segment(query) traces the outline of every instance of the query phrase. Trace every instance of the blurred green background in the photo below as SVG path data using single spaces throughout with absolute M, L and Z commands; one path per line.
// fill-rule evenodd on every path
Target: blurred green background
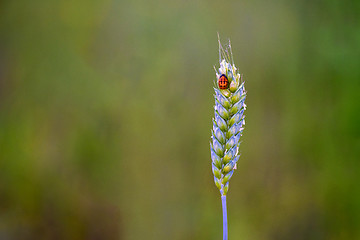
M 241 148 L 242 156 L 231 182 L 228 197 L 229 239 L 258 240 L 306 239 L 347 240 L 360 239 L 360 9 L 360 1 L 285 1 L 246 0 L 237 1 L 95 0 L 62 1 L 58 0 L 2 0 L 0 4 L 0 240 L 26 239 L 122 239 L 129 240 L 146 239 L 199 240 L 222 239 L 222 221 L 220 195 L 214 184 L 211 170 L 209 144 L 214 99 L 212 85 L 215 77 L 213 65 L 218 65 L 217 31 L 224 41 L 231 38 L 236 65 L 244 75 L 248 92 L 245 130 Z

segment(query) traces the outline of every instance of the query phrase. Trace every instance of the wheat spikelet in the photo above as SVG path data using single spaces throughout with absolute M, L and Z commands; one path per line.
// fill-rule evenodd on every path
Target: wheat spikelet
M 221 44 L 219 38 L 219 60 L 220 66 L 218 70 L 215 69 L 217 81 L 214 82 L 214 93 L 215 102 L 214 109 L 215 115 L 213 119 L 213 127 L 211 131 L 212 135 L 210 144 L 212 164 L 212 168 L 215 183 L 223 197 L 227 194 L 229 187 L 229 181 L 233 174 L 240 156 L 239 150 L 240 142 L 245 123 L 244 117 L 244 112 L 246 108 L 245 102 L 246 93 L 242 76 L 234 65 L 230 41 L 228 45 L 224 47 Z M 218 83 L 218 81 L 224 74 L 228 82 L 227 88 L 225 82 Z
M 221 194 L 223 218 L 223 240 L 228 240 L 228 231 L 227 216 L 226 197 L 229 187 L 229 181 L 233 174 L 240 156 L 239 150 L 240 144 L 240 139 L 245 125 L 244 114 L 246 107 L 245 103 L 246 93 L 242 76 L 238 71 L 234 64 L 230 41 L 224 49 L 221 45 L 219 35 L 219 60 L 220 66 L 218 70 L 214 67 L 217 81 L 214 82 L 215 99 L 213 125 L 210 145 L 212 164 L 212 168 L 215 184 L 219 189 Z

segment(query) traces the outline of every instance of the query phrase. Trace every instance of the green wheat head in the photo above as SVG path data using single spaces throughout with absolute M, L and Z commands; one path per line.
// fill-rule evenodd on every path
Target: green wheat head
M 230 42 L 227 46 L 223 47 L 219 41 L 219 60 L 220 66 L 218 70 L 215 69 L 217 79 L 214 83 L 214 93 L 215 103 L 214 108 L 215 116 L 213 119 L 213 127 L 211 131 L 212 135 L 210 144 L 212 164 L 212 171 L 214 175 L 214 181 L 223 197 L 227 194 L 229 187 L 229 181 L 233 174 L 240 156 L 239 150 L 240 142 L 245 123 L 244 117 L 244 112 L 246 108 L 245 101 L 246 93 L 242 76 L 238 71 L 234 64 Z M 218 85 L 218 80 L 223 73 L 229 81 L 228 88 L 224 89 L 220 89 Z

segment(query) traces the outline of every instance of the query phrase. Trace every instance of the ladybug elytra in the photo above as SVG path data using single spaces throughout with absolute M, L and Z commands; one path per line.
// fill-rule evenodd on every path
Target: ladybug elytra
M 218 85 L 220 89 L 227 89 L 229 85 L 229 82 L 225 74 L 222 74 L 219 79 L 218 81 Z

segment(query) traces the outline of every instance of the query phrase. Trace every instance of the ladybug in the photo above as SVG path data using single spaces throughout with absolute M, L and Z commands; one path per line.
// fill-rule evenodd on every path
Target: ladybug
M 220 89 L 227 89 L 229 85 L 229 82 L 225 74 L 222 74 L 219 79 L 218 81 L 218 85 Z

